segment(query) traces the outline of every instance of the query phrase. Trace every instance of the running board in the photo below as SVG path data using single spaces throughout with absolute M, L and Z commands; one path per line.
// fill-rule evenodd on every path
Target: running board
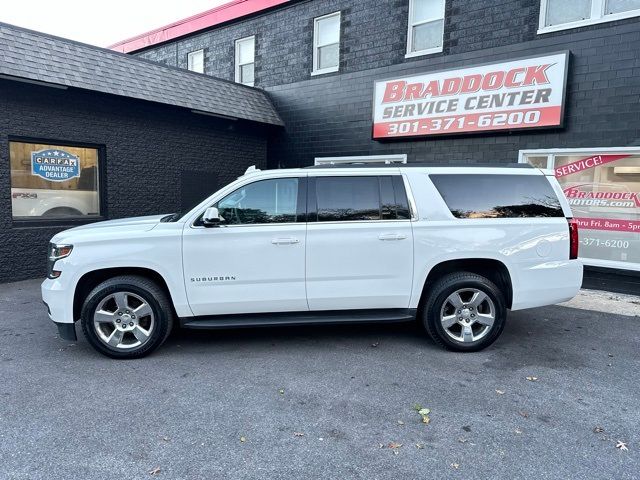
M 307 312 L 262 313 L 190 317 L 179 318 L 181 327 L 187 329 L 206 329 L 274 326 L 285 325 L 289 326 L 294 325 L 339 324 L 379 322 L 402 322 L 411 321 L 416 318 L 416 309 L 377 309 L 372 310 L 321 311 Z

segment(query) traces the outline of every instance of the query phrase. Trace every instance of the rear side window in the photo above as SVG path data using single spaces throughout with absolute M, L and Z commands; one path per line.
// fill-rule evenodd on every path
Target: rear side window
M 520 175 L 466 174 L 438 174 L 429 176 L 454 216 L 458 218 L 511 218 L 544 217 L 564 217 L 561 205 L 551 185 L 544 176 Z
M 401 176 L 340 176 L 336 177 L 315 177 L 315 197 L 310 189 L 311 201 L 316 204 L 317 212 L 317 221 L 364 221 L 410 219 L 408 203 Z M 314 215 L 310 212 L 310 221 L 315 221 Z
M 380 193 L 378 177 L 372 176 L 362 177 L 317 177 L 316 182 L 316 188 L 318 221 L 342 221 L 365 220 L 381 220 Z

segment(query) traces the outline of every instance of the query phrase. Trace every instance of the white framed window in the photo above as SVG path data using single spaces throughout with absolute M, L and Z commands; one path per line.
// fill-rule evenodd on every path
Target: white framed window
M 249 86 L 254 86 L 255 80 L 255 36 L 244 38 L 235 41 L 235 82 Z
M 640 0 L 541 0 L 538 34 L 545 33 L 611 21 L 640 16 Z
M 407 44 L 407 52 L 406 57 L 411 57 L 435 53 L 442 52 L 443 48 L 444 21 L 445 11 L 445 0 L 409 0 L 409 14 Z
M 313 64 L 312 75 L 318 75 L 333 72 L 337 72 L 339 68 L 340 52 L 340 34 L 341 12 L 336 12 L 331 14 L 316 18 L 314 20 L 313 53 Z
M 199 50 L 188 53 L 187 57 L 188 63 L 188 70 L 193 71 L 199 73 L 204 73 L 204 49 Z

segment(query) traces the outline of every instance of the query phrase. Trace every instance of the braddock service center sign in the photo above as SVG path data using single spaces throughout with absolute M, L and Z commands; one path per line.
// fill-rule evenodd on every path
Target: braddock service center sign
M 374 88 L 373 135 L 376 139 L 435 135 L 561 126 L 563 118 L 568 52 L 562 52 L 539 57 L 528 58 L 461 69 L 436 72 L 391 80 L 377 81 Z

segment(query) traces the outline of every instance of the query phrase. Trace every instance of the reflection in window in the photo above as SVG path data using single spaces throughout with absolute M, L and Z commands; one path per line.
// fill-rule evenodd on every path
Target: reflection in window
M 298 178 L 284 178 L 282 179 L 263 180 L 241 187 L 218 202 L 217 207 L 223 220 L 222 225 L 282 223 L 296 222 L 297 212 Z
M 559 201 L 548 180 L 544 176 L 520 175 L 487 175 L 444 174 L 429 176 L 454 216 L 458 218 L 507 218 L 530 217 L 564 217 L 563 212 Z
M 98 167 L 99 157 L 97 148 L 72 147 L 60 145 L 28 143 L 11 141 L 10 147 L 12 214 L 14 219 L 44 217 L 48 219 L 76 217 L 99 216 L 100 210 L 98 188 Z
M 379 177 L 373 176 L 363 177 L 317 177 L 316 186 L 318 217 L 318 221 L 342 221 L 365 220 L 381 220 Z

